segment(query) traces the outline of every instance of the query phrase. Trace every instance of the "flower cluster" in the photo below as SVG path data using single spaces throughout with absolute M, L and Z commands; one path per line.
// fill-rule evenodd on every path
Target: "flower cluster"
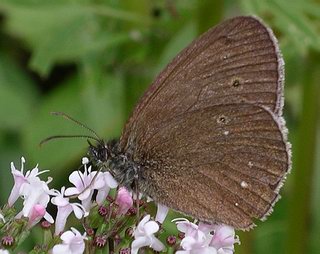
M 49 170 L 40 171 L 38 165 L 24 173 L 25 159 L 21 158 L 21 170 L 16 169 L 15 165 L 11 162 L 11 170 L 14 180 L 14 184 L 7 203 L 0 211 L 0 254 L 12 251 L 27 238 L 35 225 L 41 224 L 44 234 L 44 240 L 33 249 L 32 253 L 72 254 L 93 253 L 99 250 L 106 249 L 115 253 L 125 253 L 138 254 L 140 249 L 148 248 L 157 252 L 184 254 L 191 254 L 195 253 L 232 254 L 234 250 L 234 244 L 239 243 L 233 228 L 223 225 L 211 225 L 200 222 L 196 224 L 184 219 L 177 219 L 165 223 L 169 209 L 161 204 L 156 204 L 157 208 L 154 213 L 154 203 L 150 198 L 134 194 L 118 184 L 109 172 L 93 171 L 88 159 L 83 157 L 82 164 L 83 171 L 78 170 L 70 173 L 69 180 L 73 187 L 63 187 L 59 190 L 51 189 L 48 185 L 53 181 L 50 177 L 45 181 L 39 177 Z M 73 213 L 79 223 L 68 230 L 64 229 L 70 224 L 69 216 Z M 177 228 L 176 232 L 169 232 L 164 225 L 176 223 Z M 22 204 L 22 209 L 17 211 L 15 205 L 20 200 Z
M 224 225 L 212 225 L 201 222 L 197 225 L 188 221 L 189 220 L 184 219 L 176 222 L 178 230 L 184 233 L 185 237 L 181 242 L 181 246 L 183 250 L 175 252 L 178 254 L 194 254 L 198 253 L 227 254 L 232 254 L 234 251 L 234 243 L 240 243 L 239 239 L 235 235 L 234 229 L 228 226 Z
M 53 223 L 53 219 L 51 215 L 45 210 L 50 200 L 50 195 L 53 192 L 49 190 L 48 185 L 52 180 L 50 177 L 46 182 L 41 180 L 39 177 L 39 175 L 47 171 L 39 171 L 38 165 L 30 171 L 27 171 L 24 176 L 24 166 L 25 160 L 22 156 L 21 161 L 21 167 L 20 171 L 16 169 L 13 163 L 11 163 L 11 172 L 14 178 L 14 185 L 12 190 L 8 199 L 8 203 L 9 207 L 12 207 L 19 197 L 23 197 L 23 210 L 15 217 L 20 218 L 23 216 L 29 219 L 29 226 L 35 225 L 43 217 L 49 222 Z

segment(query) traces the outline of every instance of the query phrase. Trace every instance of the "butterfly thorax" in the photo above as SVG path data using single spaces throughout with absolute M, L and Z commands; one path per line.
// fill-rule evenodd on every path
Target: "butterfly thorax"
M 132 160 L 131 154 L 122 152 L 119 145 L 119 141 L 115 140 L 112 140 L 108 142 L 101 141 L 97 146 L 90 145 L 88 153 L 94 166 L 98 168 L 98 170 L 111 172 L 111 174 L 119 184 L 121 186 L 123 186 L 130 190 L 134 188 L 134 183 L 138 178 L 138 173 L 139 165 Z

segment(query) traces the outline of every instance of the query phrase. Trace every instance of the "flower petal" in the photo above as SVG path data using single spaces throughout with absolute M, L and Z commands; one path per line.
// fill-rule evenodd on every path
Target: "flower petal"
M 158 203 L 157 206 L 157 212 L 156 216 L 155 221 L 157 221 L 161 223 L 163 223 L 168 213 L 169 209 L 167 206 L 163 205 Z
M 159 226 L 158 223 L 157 223 L 154 221 L 151 221 L 147 222 L 144 226 L 144 230 L 146 234 L 147 235 L 151 235 L 155 233 L 159 230 Z
M 109 172 L 105 172 L 104 175 L 105 180 L 107 184 L 110 188 L 116 188 L 118 185 L 117 181 L 114 178 Z
M 151 216 L 148 214 L 139 222 L 139 223 L 137 227 L 137 230 L 140 231 L 144 232 L 144 225 L 149 221 Z
M 87 214 L 84 208 L 85 207 L 83 207 L 79 204 L 71 204 L 75 215 L 76 217 L 76 218 L 80 219 L 86 215 Z
M 76 195 L 80 193 L 80 191 L 75 187 L 70 187 L 65 190 L 65 195 L 68 196 Z
M 210 246 L 213 246 L 219 250 L 221 249 L 219 248 L 229 248 L 233 249 L 233 245 L 236 243 L 240 243 L 239 239 L 236 237 L 235 236 L 235 232 L 233 228 L 229 226 L 225 225 L 216 225 L 215 230 L 215 232 L 212 239 L 210 243 Z
M 193 249 L 191 252 L 191 254 L 217 254 L 217 250 L 215 248 L 211 247 L 203 247 L 205 248 Z
M 71 231 L 70 230 L 65 232 L 60 236 L 60 237 L 63 242 L 69 243 L 73 238 L 75 234 Z
M 146 246 L 150 246 L 151 244 L 150 238 L 146 237 L 140 237 L 136 239 L 132 242 L 131 249 L 131 254 L 137 254 L 139 249 Z
M 176 223 L 177 225 L 177 229 L 182 232 L 186 234 L 190 234 L 198 230 L 198 226 L 197 225 L 193 223 L 188 221 L 189 220 L 184 220 L 186 221 L 177 221 Z
M 73 171 L 69 176 L 69 182 L 73 184 L 78 189 L 83 188 L 83 180 L 82 182 L 83 175 L 81 171 Z
M 156 251 L 160 252 L 161 251 L 165 249 L 165 245 L 158 239 L 156 237 L 152 237 L 152 243 L 150 247 Z
M 102 189 L 99 189 L 97 194 L 96 199 L 97 204 L 101 205 L 104 201 L 108 194 L 110 190 L 110 188 L 106 187 Z
M 78 197 L 79 200 L 84 200 L 89 198 L 90 196 L 90 200 L 93 193 L 93 190 L 90 188 L 88 188 L 86 189 L 82 192 L 81 193 Z
M 52 225 L 54 222 L 54 220 L 52 216 L 47 212 L 46 213 L 44 216 L 44 219 L 51 223 Z
M 205 223 L 203 222 L 199 222 L 198 229 L 200 230 L 206 234 L 208 234 L 216 229 L 216 225 L 212 224 Z
M 52 254 L 72 254 L 70 250 L 69 249 L 68 245 L 61 244 L 57 244 L 59 245 L 56 245 L 53 247 Z
M 197 242 L 193 237 L 187 236 L 183 238 L 180 244 L 183 249 L 186 250 L 192 250 L 194 246 L 194 244 L 195 246 Z

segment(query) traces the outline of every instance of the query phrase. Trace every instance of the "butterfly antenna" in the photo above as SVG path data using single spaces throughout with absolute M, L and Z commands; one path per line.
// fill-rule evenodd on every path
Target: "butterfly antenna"
M 57 139 L 72 138 L 85 138 L 94 140 L 98 142 L 99 143 L 101 143 L 101 139 L 98 139 L 97 137 L 86 135 L 52 135 L 54 136 L 50 136 L 42 140 L 39 144 L 41 146 L 51 140 Z
M 95 140 L 99 140 L 100 141 L 102 140 L 99 136 L 94 130 L 90 128 L 86 125 L 75 119 L 63 112 L 51 112 L 52 115 L 61 116 L 66 119 L 73 122 L 82 127 L 86 129 L 92 133 L 96 138 Z

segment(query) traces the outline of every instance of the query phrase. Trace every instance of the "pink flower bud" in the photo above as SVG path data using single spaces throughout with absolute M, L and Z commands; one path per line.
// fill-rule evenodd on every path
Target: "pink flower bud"
M 133 200 L 131 195 L 126 188 L 122 187 L 120 188 L 119 188 L 115 202 L 119 207 L 119 211 L 118 209 L 119 214 L 125 214 L 133 204 Z
M 40 204 L 37 204 L 32 207 L 31 212 L 28 217 L 29 217 L 29 226 L 32 226 L 36 224 L 43 218 L 46 213 L 46 207 Z

